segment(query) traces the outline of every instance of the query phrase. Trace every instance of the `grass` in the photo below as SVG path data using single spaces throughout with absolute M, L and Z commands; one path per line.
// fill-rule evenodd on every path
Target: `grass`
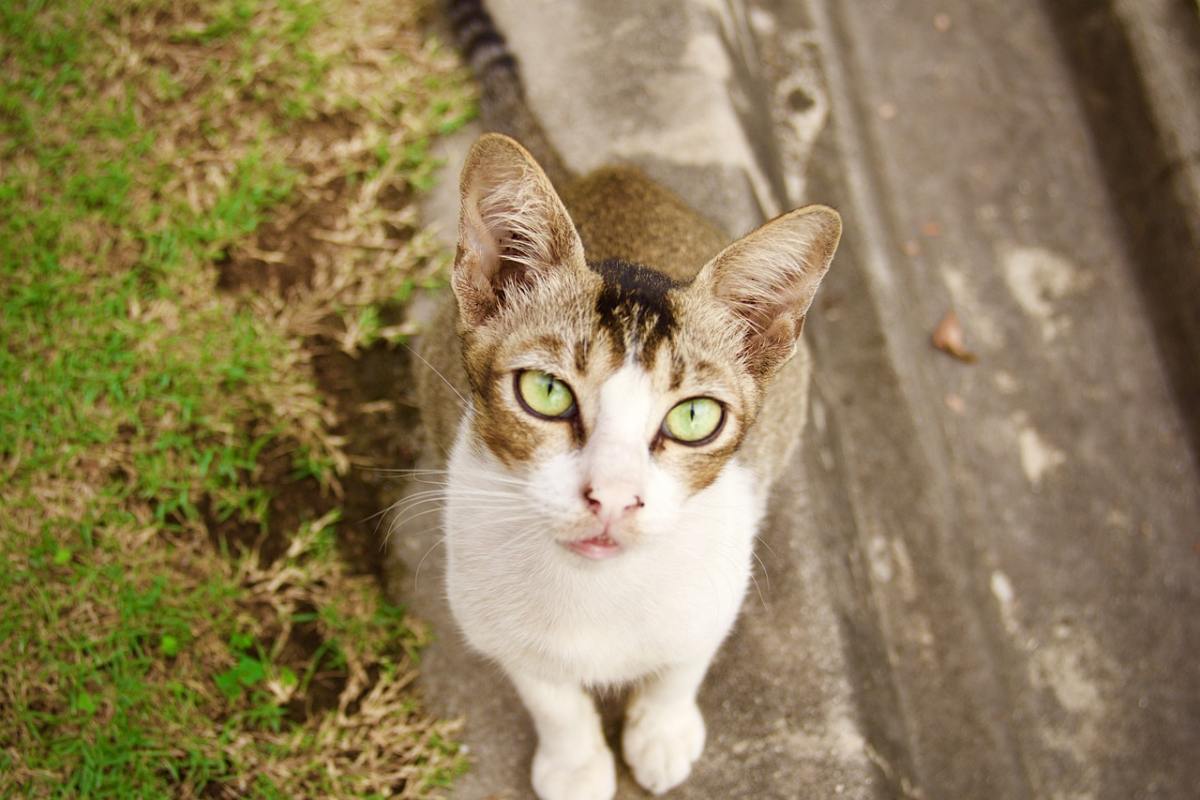
M 342 485 L 351 466 L 339 410 L 313 378 L 314 347 L 330 345 L 351 356 L 406 336 L 400 307 L 414 286 L 434 281 L 443 255 L 415 225 L 412 201 L 433 179 L 429 141 L 471 117 L 471 96 L 452 55 L 422 35 L 422 7 L 374 0 L 243 0 L 175 3 L 164 0 L 0 0 L 0 519 L 0 797 L 253 796 L 257 797 L 426 796 L 464 769 L 450 726 L 427 717 L 410 691 L 426 630 L 383 598 L 373 577 L 339 557 Z

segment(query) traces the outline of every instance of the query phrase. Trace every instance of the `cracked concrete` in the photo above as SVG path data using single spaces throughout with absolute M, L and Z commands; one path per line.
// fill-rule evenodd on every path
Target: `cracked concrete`
M 1193 445 L 1197 411 L 1179 364 L 1197 362 L 1179 316 L 1200 271 L 1179 225 L 1156 233 L 1153 220 L 1179 213 L 1168 197 L 1132 209 L 1114 190 L 1116 163 L 1092 109 L 1096 85 L 1078 77 L 1080 55 L 1063 32 L 1068 6 L 1077 8 L 1082 31 L 1096 13 L 1073 4 L 805 0 L 610 2 L 492 0 L 489 4 L 522 64 L 532 104 L 570 165 L 579 171 L 613 160 L 635 161 L 735 234 L 779 209 L 811 200 L 835 204 L 846 216 L 846 239 L 805 330 L 816 359 L 811 421 L 799 456 L 774 498 L 759 550 L 758 586 L 701 692 L 711 738 L 693 777 L 672 798 L 1193 798 L 1200 794 L 1200 694 L 1200 483 Z M 465 717 L 476 769 L 456 786 L 461 798 L 527 797 L 532 738 L 524 712 L 501 677 L 462 648 L 441 600 L 436 530 L 398 535 L 395 593 L 433 623 L 440 637 L 423 666 L 423 686 L 435 709 Z M 1150 45 L 1168 48 L 1140 72 L 1181 107 L 1154 124 L 1180 134 L 1172 154 L 1184 152 L 1199 93 L 1188 31 L 1162 30 L 1178 11 L 1111 0 L 1139 55 Z M 948 309 L 957 309 L 977 364 L 961 364 L 930 348 L 929 333 Z M 429 216 L 454 220 L 451 185 L 428 204 Z M 1181 298 L 1146 289 L 1147 274 L 1172 275 Z M 644 796 L 623 774 L 619 797 Z

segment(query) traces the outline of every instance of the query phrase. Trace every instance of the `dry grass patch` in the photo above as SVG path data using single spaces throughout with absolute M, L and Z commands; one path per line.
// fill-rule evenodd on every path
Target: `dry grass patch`
M 412 201 L 432 180 L 429 140 L 462 124 L 471 115 L 472 95 L 451 53 L 424 35 L 425 4 L 353 0 L 240 0 L 206 3 L 110 0 L 95 3 L 18 0 L 0 10 L 0 352 L 0 603 L 0 796 L 424 796 L 447 784 L 463 765 L 448 725 L 426 717 L 410 690 L 425 629 L 379 595 L 370 528 L 347 524 L 382 507 L 387 488 L 351 469 L 351 461 L 405 467 L 414 447 L 404 399 L 404 354 L 391 347 L 409 334 L 402 306 L 415 287 L 435 283 L 445 257 L 416 226 Z M 371 437 L 357 431 L 368 416 L 377 424 Z

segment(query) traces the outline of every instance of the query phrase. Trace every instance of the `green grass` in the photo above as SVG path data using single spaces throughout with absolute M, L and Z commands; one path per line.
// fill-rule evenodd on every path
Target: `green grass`
M 226 520 L 268 531 L 273 487 L 260 482 L 265 450 L 294 450 L 297 472 L 332 486 L 345 459 L 330 431 L 331 418 L 299 354 L 303 340 L 285 318 L 216 291 L 216 265 L 252 240 L 263 223 L 304 200 L 298 192 L 311 173 L 287 156 L 290 127 L 343 111 L 356 123 L 396 121 L 329 80 L 340 67 L 333 47 L 318 55 L 316 37 L 350 2 L 240 0 L 191 6 L 133 0 L 2 0 L 0 9 L 0 344 L 0 706 L 0 797 L 193 796 L 214 785 L 247 797 L 368 796 L 381 788 L 347 762 L 341 778 L 323 774 L 329 754 L 367 746 L 361 732 L 332 713 L 295 715 L 318 672 L 378 674 L 364 689 L 397 686 L 387 697 L 399 738 L 393 750 L 413 766 L 404 797 L 442 786 L 463 767 L 456 748 L 401 690 L 425 633 L 401 611 L 384 604 L 371 580 L 351 577 L 331 546 L 337 509 L 288 533 L 294 547 L 276 564 L 226 557 L 208 543 L 212 526 Z M 443 69 L 444 98 L 421 86 L 404 98 L 418 123 L 398 156 L 373 154 L 373 169 L 395 162 L 395 174 L 419 189 L 432 179 L 427 136 L 455 127 L 470 114 L 460 77 L 447 66 L 419 62 L 414 76 Z M 363 319 L 370 339 L 380 336 L 376 308 L 414 281 L 406 272 L 379 280 L 329 310 L 333 318 Z M 305 624 L 318 632 L 321 645 L 308 653 L 289 648 L 288 631 Z M 183 72 L 158 56 L 170 49 L 192 66 Z M 148 62 L 132 69 L 124 55 L 141 49 Z M 346 177 L 359 180 L 367 168 L 348 163 Z

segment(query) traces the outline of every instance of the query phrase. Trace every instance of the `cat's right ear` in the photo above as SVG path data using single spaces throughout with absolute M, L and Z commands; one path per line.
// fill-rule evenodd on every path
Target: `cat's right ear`
M 748 366 L 759 375 L 769 376 L 792 356 L 811 302 L 830 265 L 840 239 L 842 227 L 840 215 L 830 207 L 813 205 L 783 214 L 730 245 L 705 266 L 697 277 L 696 284 L 725 306 L 742 322 L 743 356 Z
M 523 147 L 507 136 L 491 133 L 483 135 L 473 146 L 465 162 L 461 179 L 461 211 L 458 244 L 452 279 L 462 321 L 470 327 L 484 323 L 502 307 L 507 297 L 555 269 L 586 269 L 581 242 L 568 213 L 542 169 Z

